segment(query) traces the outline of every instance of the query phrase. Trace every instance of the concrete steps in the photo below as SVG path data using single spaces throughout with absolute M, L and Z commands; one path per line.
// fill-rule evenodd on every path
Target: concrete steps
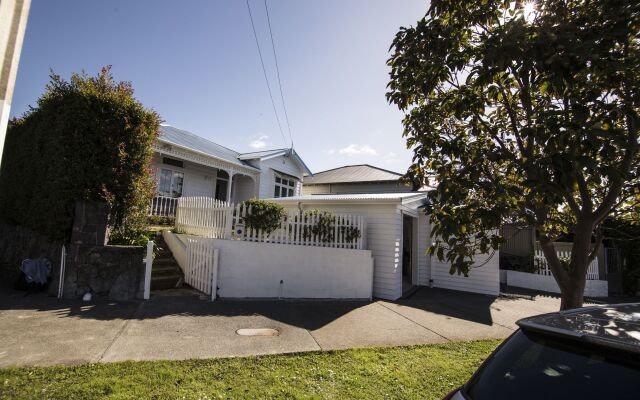
M 155 259 L 154 258 L 151 279 L 151 290 L 155 291 L 160 290 L 172 289 L 177 287 L 181 287 L 184 281 L 184 276 L 182 271 L 166 245 L 160 233 L 158 233 L 155 239 L 155 242 L 157 246 L 157 251 Z

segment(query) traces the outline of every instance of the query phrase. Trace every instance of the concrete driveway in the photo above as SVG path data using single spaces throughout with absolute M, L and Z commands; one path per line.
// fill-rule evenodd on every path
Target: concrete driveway
M 207 301 L 180 291 L 173 296 L 155 296 L 147 302 L 118 303 L 101 301 L 89 303 L 51 298 L 40 294 L 25 296 L 23 292 L 0 291 L 0 367 L 28 365 L 45 365 L 134 360 L 204 358 L 240 356 L 363 347 L 408 345 L 488 338 L 505 338 L 516 329 L 515 321 L 523 317 L 559 310 L 559 299 L 550 297 L 522 298 L 497 298 L 438 289 L 420 289 L 408 299 L 397 301 L 352 302 L 336 301 L 303 302 L 299 301 Z M 278 336 L 239 336 L 236 331 L 242 328 L 272 328 L 278 330 Z

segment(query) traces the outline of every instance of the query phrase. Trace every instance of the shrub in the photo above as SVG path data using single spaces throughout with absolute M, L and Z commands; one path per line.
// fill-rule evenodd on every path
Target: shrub
M 129 82 L 115 82 L 108 66 L 93 78 L 84 74 L 73 74 L 68 82 L 53 73 L 44 93 L 37 101 L 37 105 L 18 119 L 11 121 L 7 134 L 3 159 L 0 170 L 0 213 L 5 220 L 43 233 L 52 239 L 68 240 L 73 222 L 75 200 L 106 201 L 111 206 L 110 222 L 113 240 L 120 243 L 138 241 L 145 228 L 147 207 L 154 193 L 154 184 L 151 178 L 150 167 L 153 143 L 156 138 L 160 121 L 158 114 L 143 107 L 133 96 L 133 90 Z
M 531 273 L 535 273 L 543 266 L 544 258 L 535 257 L 531 254 L 525 256 L 521 256 L 504 253 L 500 253 L 500 264 L 501 268 L 516 271 Z
M 147 219 L 148 224 L 152 225 L 173 226 L 175 223 L 175 217 L 171 216 L 148 216 Z
M 245 207 L 249 207 L 250 212 L 244 217 L 244 222 L 247 229 L 259 230 L 268 235 L 280 227 L 281 224 L 286 215 L 284 208 L 282 205 L 272 202 L 255 199 L 245 200 L 242 204 Z

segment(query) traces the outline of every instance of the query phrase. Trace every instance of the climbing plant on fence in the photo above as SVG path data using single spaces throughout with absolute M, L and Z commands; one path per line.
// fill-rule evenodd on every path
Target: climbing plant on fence
M 335 233 L 336 235 L 336 224 L 342 218 L 328 211 L 318 210 L 309 210 L 304 212 L 303 216 L 307 221 L 315 219 L 315 223 L 309 226 L 305 226 L 303 230 L 303 238 L 306 239 L 316 238 L 323 243 L 330 243 L 336 240 Z M 359 228 L 352 226 L 344 226 L 340 223 L 339 226 L 338 233 L 343 237 L 345 242 L 350 243 L 355 241 L 362 235 Z
M 53 239 L 68 239 L 73 222 L 74 202 L 78 200 L 105 201 L 111 205 L 112 239 L 123 244 L 138 242 L 144 229 L 146 209 L 155 191 L 150 169 L 152 145 L 157 135 L 160 119 L 158 114 L 145 108 L 134 98 L 131 84 L 127 82 L 116 82 L 110 72 L 110 67 L 104 67 L 96 77 L 83 74 L 73 74 L 68 82 L 52 72 L 50 81 L 36 105 L 21 117 L 11 121 L 7 134 L 4 153 L 0 169 L 0 216 L 5 220 L 43 233 Z

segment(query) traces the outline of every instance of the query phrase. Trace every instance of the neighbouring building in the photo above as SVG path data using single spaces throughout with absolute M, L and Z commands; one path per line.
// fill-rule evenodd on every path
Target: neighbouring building
M 14 88 L 18 67 L 31 1 L 29 0 L 2 0 L 0 3 L 0 60 L 3 60 L 0 64 L 0 161 L 1 161 Z
M 370 193 L 395 193 L 410 192 L 414 191 L 411 185 L 400 181 L 402 174 L 366 164 L 359 165 L 349 165 L 320 172 L 304 177 L 303 195 L 322 194 Z
M 158 139 L 154 145 L 153 169 L 159 198 L 154 201 L 157 205 L 160 200 L 175 199 L 184 196 L 203 196 L 236 203 L 255 197 L 260 198 L 285 197 L 295 196 L 301 194 L 303 175 L 312 173 L 294 149 L 278 149 L 248 153 L 240 153 L 189 132 L 166 125 L 162 125 Z

